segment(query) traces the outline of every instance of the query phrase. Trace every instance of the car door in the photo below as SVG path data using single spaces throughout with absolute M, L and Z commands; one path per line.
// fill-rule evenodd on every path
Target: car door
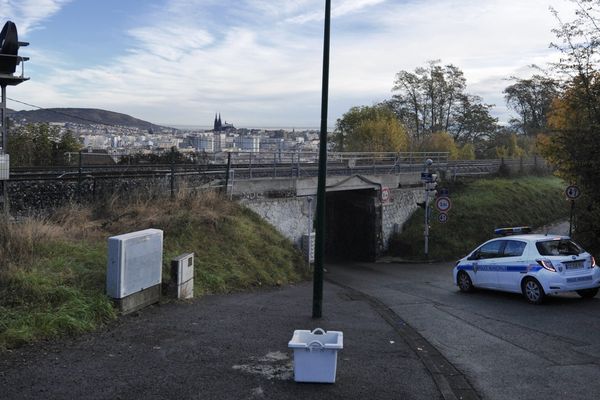
M 503 249 L 502 266 L 498 270 L 498 277 L 499 287 L 504 290 L 517 292 L 521 292 L 520 284 L 524 274 L 527 272 L 527 267 L 529 263 L 523 256 L 527 245 L 527 242 L 520 240 L 506 240 L 506 243 Z
M 498 288 L 498 266 L 502 261 L 502 252 L 506 241 L 498 239 L 490 241 L 481 246 L 476 252 L 473 262 L 473 268 L 475 279 L 474 285 L 482 287 L 493 288 Z

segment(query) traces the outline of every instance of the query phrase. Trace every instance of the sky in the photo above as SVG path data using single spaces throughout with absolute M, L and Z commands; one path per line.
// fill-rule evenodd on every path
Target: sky
M 44 107 L 72 107 L 99 108 L 128 114 L 158 124 L 169 125 L 210 126 L 217 111 L 224 120 L 239 127 L 319 127 L 320 121 L 323 45 L 324 0 L 0 0 L 0 24 L 10 19 L 17 24 L 20 41 L 30 41 L 30 46 L 21 48 L 18 54 L 31 58 L 25 65 L 25 74 L 30 80 L 8 90 L 8 98 Z M 351 107 L 370 105 L 391 98 L 395 75 L 402 70 L 411 71 L 437 58 L 444 64 L 454 64 L 465 72 L 468 93 L 482 97 L 485 103 L 494 104 L 493 114 L 505 123 L 510 116 L 502 94 L 511 76 L 528 77 L 534 73 L 530 65 L 544 66 L 559 56 L 549 45 L 555 38 L 551 30 L 558 24 L 548 7 L 554 7 L 565 20 L 573 14 L 574 4 L 568 0 L 332 0 L 331 45 L 328 128 Z M 8 100 L 8 107 L 19 110 L 33 108 Z

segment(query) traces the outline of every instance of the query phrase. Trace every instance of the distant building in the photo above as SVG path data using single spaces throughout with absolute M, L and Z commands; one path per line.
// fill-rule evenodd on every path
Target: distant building
M 240 149 L 240 151 L 244 152 L 248 152 L 257 153 L 260 151 L 260 141 L 261 143 L 260 137 L 254 136 L 245 136 L 243 137 L 239 137 L 235 138 L 235 143 L 236 147 Z
M 218 113 L 218 117 L 216 113 L 215 116 L 213 127 L 213 131 L 216 132 L 231 131 L 235 130 L 234 124 L 230 124 L 226 122 L 222 123 L 220 113 Z

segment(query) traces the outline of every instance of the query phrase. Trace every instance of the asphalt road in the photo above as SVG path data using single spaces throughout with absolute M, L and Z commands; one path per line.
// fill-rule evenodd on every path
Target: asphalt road
M 551 297 L 541 306 L 530 305 L 520 295 L 481 290 L 468 294 L 460 293 L 452 282 L 452 263 L 419 265 L 409 264 L 357 264 L 328 266 L 328 279 L 347 286 L 380 300 L 442 353 L 455 368 L 462 372 L 482 399 L 585 399 L 600 398 L 600 295 L 591 300 L 582 300 L 575 293 Z
M 438 388 L 443 376 L 433 376 L 423 363 L 423 358 L 414 347 L 406 342 L 404 333 L 390 324 L 365 296 L 325 282 L 323 318 L 316 320 L 311 319 L 312 284 L 306 282 L 299 285 L 237 294 L 200 297 L 192 301 L 163 303 L 124 317 L 97 332 L 74 338 L 36 344 L 7 352 L 0 352 L 0 400 L 47 399 L 100 399 L 105 400 L 128 399 L 226 399 L 303 399 L 370 399 L 441 400 L 457 398 L 448 385 Z M 338 354 L 337 376 L 335 384 L 296 383 L 293 378 L 292 353 L 287 345 L 295 329 L 313 329 L 317 327 L 344 332 L 344 347 Z M 411 343 L 418 343 L 419 337 L 411 339 Z

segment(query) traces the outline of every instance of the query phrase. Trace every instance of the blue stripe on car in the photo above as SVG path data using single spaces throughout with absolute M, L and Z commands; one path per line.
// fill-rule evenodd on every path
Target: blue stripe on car
M 531 265 L 527 266 L 519 265 L 477 265 L 476 271 L 483 271 L 506 272 L 536 272 L 542 269 L 542 267 L 538 265 Z M 475 271 L 473 264 L 467 264 L 465 265 L 459 265 L 457 268 L 458 271 L 464 270 L 467 271 Z

